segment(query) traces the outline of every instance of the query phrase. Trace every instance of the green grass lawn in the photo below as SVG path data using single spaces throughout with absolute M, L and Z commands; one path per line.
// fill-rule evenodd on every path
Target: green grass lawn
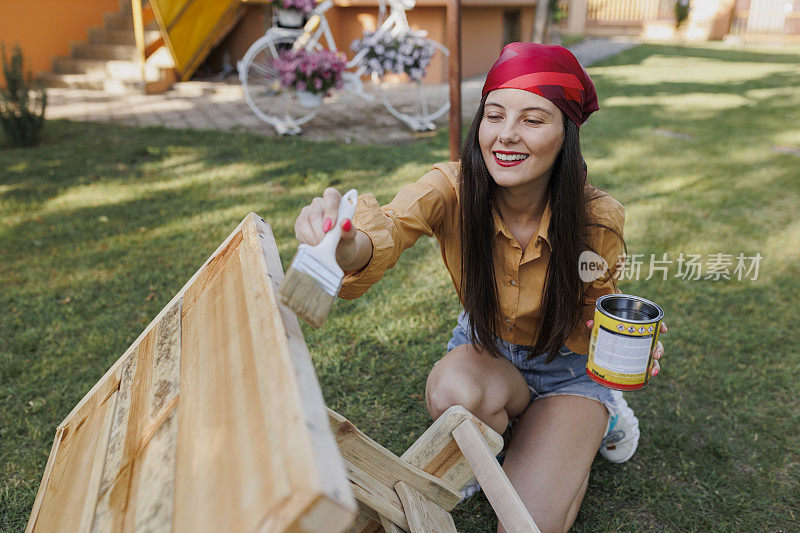
M 800 310 L 800 155 L 772 151 L 775 144 L 800 150 L 800 57 L 796 50 L 768 51 L 647 45 L 632 49 L 589 70 L 599 90 L 601 110 L 583 127 L 583 142 L 592 181 L 626 205 L 628 254 L 643 254 L 642 278 L 621 283 L 622 290 L 652 299 L 664 308 L 668 326 L 662 372 L 645 390 L 626 395 L 640 420 L 642 435 L 637 455 L 625 465 L 611 465 L 598 457 L 574 531 L 796 531 L 800 522 L 800 359 L 794 322 Z M 374 192 L 385 203 L 401 185 L 414 180 L 447 156 L 447 133 L 403 147 L 341 145 L 233 134 L 51 122 L 41 147 L 0 150 L 0 531 L 23 530 L 39 484 L 57 425 L 249 211 L 256 211 L 272 225 L 286 267 L 296 249 L 292 223 L 301 206 L 329 185 Z M 408 447 L 430 422 L 423 401 L 425 379 L 433 363 L 442 356 L 459 307 L 433 239 L 421 239 L 386 277 L 359 300 L 338 303 L 322 331 L 303 326 L 328 405 L 349 417 L 362 430 L 398 454 Z M 762 254 L 757 279 L 695 280 L 676 277 L 679 254 L 700 254 L 704 277 L 712 254 Z M 454 514 L 460 532 L 490 531 L 497 521 L 482 494 L 459 506 Z M 672 260 L 666 281 L 657 275 L 646 281 L 650 254 Z

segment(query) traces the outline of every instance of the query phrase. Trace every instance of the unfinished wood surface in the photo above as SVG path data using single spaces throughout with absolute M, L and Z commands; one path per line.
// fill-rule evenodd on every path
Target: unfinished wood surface
M 275 243 L 268 225 L 251 212 L 59 426 L 29 522 L 28 531 L 299 531 L 345 531 L 355 515 L 355 502 L 328 421 L 319 386 L 296 320 L 288 325 L 286 311 L 279 308 L 270 278 L 282 274 Z
M 364 472 L 385 486 L 387 493 L 394 493 L 394 486 L 399 480 L 404 482 L 441 507 L 449 511 L 460 501 L 461 494 L 437 478 L 407 463 L 367 436 L 346 419 L 334 411 L 328 409 L 331 426 L 344 460 L 357 468 L 356 472 Z M 351 486 L 353 479 L 349 468 L 347 473 L 351 475 Z M 361 487 L 368 490 L 374 486 Z M 381 510 L 375 509 L 381 514 Z
M 44 487 L 40 488 L 41 502 L 34 510 L 29 520 L 27 531 L 79 531 L 85 520 L 86 489 L 94 479 L 99 479 L 97 463 L 101 463 L 104 445 L 102 439 L 98 438 L 103 430 L 110 428 L 109 420 L 112 415 L 116 397 L 116 390 L 112 390 L 107 396 L 99 395 L 84 404 L 80 412 L 65 425 L 57 430 L 56 438 L 57 443 L 51 453 L 55 454 L 51 469 L 42 483 Z
M 510 533 L 539 533 L 539 530 L 526 508 L 496 459 L 495 454 L 489 447 L 481 433 L 471 420 L 466 420 L 453 430 L 453 436 L 470 465 L 483 491 L 493 508 L 504 528 Z
M 398 482 L 395 486 L 396 491 L 401 500 L 409 527 L 410 533 L 457 533 L 451 514 L 433 503 L 417 491 L 402 482 Z
M 356 518 L 347 533 L 377 533 L 386 529 L 382 527 L 382 520 L 378 513 L 361 502 L 357 501 L 358 506 Z M 384 516 L 383 520 L 389 521 Z
M 473 422 L 485 439 L 489 447 L 495 455 L 501 451 L 503 444 L 503 438 L 462 406 L 458 405 L 449 408 L 429 427 L 401 457 L 405 461 L 439 478 L 459 491 L 474 475 L 472 470 L 452 436 L 452 431 L 464 421 L 469 420 Z
M 353 493 L 356 499 L 377 512 L 379 516 L 383 516 L 407 530 L 408 526 L 401 502 L 394 488 L 381 479 L 373 475 L 371 471 L 361 468 L 345 458 L 345 466 Z
M 387 518 L 383 516 L 380 516 L 380 524 L 383 529 L 384 533 L 405 533 L 405 530 L 401 528 L 392 522 Z
M 244 245 L 249 247 L 253 258 L 260 252 L 264 262 L 250 261 L 260 269 L 255 273 L 264 287 L 264 291 L 280 314 L 272 314 L 276 325 L 284 329 L 284 334 L 280 337 L 287 342 L 284 351 L 288 356 L 286 363 L 293 367 L 296 383 L 294 400 L 300 409 L 299 422 L 306 426 L 298 432 L 309 435 L 302 444 L 307 462 L 318 483 L 317 488 L 328 500 L 343 504 L 351 520 L 355 509 L 355 502 L 345 472 L 338 445 L 330 429 L 327 410 L 319 383 L 296 315 L 279 301 L 277 289 L 284 275 L 275 239 L 268 224 L 255 214 L 251 214 L 253 223 L 245 225 L 244 236 Z M 330 518 L 326 516 L 325 529 L 329 528 Z M 291 445 L 296 450 L 299 443 L 292 441 Z

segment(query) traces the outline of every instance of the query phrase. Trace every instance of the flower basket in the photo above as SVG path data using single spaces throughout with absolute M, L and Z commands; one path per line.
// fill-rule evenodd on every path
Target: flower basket
M 304 107 L 312 109 L 320 107 L 322 104 L 324 94 L 319 93 L 315 93 L 307 91 L 298 91 L 296 94 L 299 104 Z
M 304 20 L 304 15 L 301 11 L 278 8 L 276 11 L 278 25 L 282 27 L 295 28 L 299 28 L 303 26 Z
M 272 5 L 276 12 L 277 21 L 279 26 L 293 28 L 299 28 L 303 26 L 305 16 L 311 12 L 315 8 L 317 4 L 316 0 L 273 0 Z
M 364 59 L 367 73 L 383 77 L 386 73 L 406 74 L 414 81 L 420 81 L 425 75 L 435 51 L 434 46 L 428 43 L 426 39 L 409 34 L 400 35 L 396 37 L 388 35 L 376 36 L 374 32 L 365 32 L 362 38 L 352 42 L 351 49 L 357 53 L 367 49 Z
M 334 88 L 339 89 L 343 86 L 342 75 L 345 68 L 345 61 L 334 52 L 326 50 L 318 52 L 312 52 L 302 50 L 288 50 L 280 52 L 279 56 L 273 60 L 272 67 L 277 70 L 282 87 L 297 91 L 298 99 L 303 107 L 316 107 L 320 105 L 323 97 L 328 95 Z

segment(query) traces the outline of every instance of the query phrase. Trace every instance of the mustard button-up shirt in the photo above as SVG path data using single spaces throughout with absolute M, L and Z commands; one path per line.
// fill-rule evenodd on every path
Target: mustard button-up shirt
M 460 300 L 461 273 L 460 269 L 461 249 L 458 222 L 459 213 L 458 190 L 459 162 L 440 163 L 416 182 L 402 187 L 390 204 L 381 207 L 372 194 L 360 194 L 354 219 L 355 227 L 367 234 L 373 242 L 373 256 L 363 270 L 345 275 L 339 296 L 351 300 L 361 295 L 382 277 L 386 270 L 395 265 L 402 252 L 423 235 L 436 237 L 445 264 Z M 494 262 L 501 316 L 496 330 L 505 341 L 521 345 L 533 345 L 540 317 L 544 282 L 551 251 L 548 230 L 551 216 L 549 200 L 543 213 L 537 234 L 523 250 L 497 212 L 493 208 L 493 223 L 496 230 L 493 243 Z M 586 282 L 586 302 L 581 311 L 581 320 L 569 335 L 566 344 L 569 349 L 580 354 L 588 353 L 590 331 L 585 325 L 586 321 L 593 318 L 595 301 L 600 296 L 611 293 L 619 293 L 616 283 L 624 256 L 622 242 L 614 233 L 604 228 L 591 228 L 590 241 L 593 247 L 605 260 L 609 267 L 605 275 L 591 282 Z M 623 206 L 610 195 L 605 195 L 592 202 L 591 219 L 615 228 L 622 234 L 625 213 Z

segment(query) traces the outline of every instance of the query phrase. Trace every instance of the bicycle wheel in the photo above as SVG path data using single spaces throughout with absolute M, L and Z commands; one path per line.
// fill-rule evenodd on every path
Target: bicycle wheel
M 293 89 L 283 87 L 280 82 L 277 71 L 273 66 L 273 61 L 282 50 L 290 50 L 295 40 L 295 36 L 278 36 L 268 35 L 259 39 L 249 48 L 240 64 L 239 73 L 245 99 L 252 110 L 259 118 L 273 126 L 280 135 L 288 134 L 293 135 L 301 133 L 301 125 L 309 121 L 317 113 L 318 109 L 303 107 L 298 101 L 296 93 Z
M 379 90 L 382 102 L 388 111 L 415 131 L 427 131 L 436 129 L 435 121 L 444 115 L 449 108 L 448 63 L 449 51 L 445 46 L 429 38 L 419 39 L 434 50 L 424 75 L 419 80 L 414 80 L 407 74 L 393 74 L 382 77 Z

